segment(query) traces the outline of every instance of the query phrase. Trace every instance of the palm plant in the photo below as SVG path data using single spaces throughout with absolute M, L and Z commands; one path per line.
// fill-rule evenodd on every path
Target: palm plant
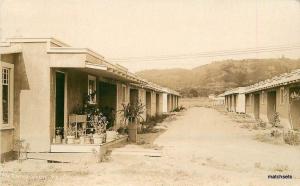
M 122 108 L 119 112 L 123 113 L 124 121 L 125 124 L 129 122 L 131 123 L 138 122 L 141 120 L 144 120 L 142 116 L 142 115 L 144 112 L 144 108 L 145 106 L 140 102 L 142 101 L 138 101 L 134 103 L 122 104 Z

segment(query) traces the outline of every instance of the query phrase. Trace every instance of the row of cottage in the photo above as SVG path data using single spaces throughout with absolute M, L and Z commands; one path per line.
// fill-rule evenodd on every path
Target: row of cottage
M 233 112 L 241 113 L 245 113 L 257 119 L 267 122 L 271 122 L 274 118 L 275 112 L 279 117 L 281 126 L 287 129 L 300 129 L 300 68 L 289 73 L 286 73 L 257 83 L 246 87 L 240 87 L 226 91 L 223 95 L 225 98 L 225 105 L 227 110 Z
M 142 118 L 146 119 L 152 116 L 158 115 L 169 112 L 178 107 L 179 93 L 170 89 L 159 86 L 144 79 L 130 72 L 122 66 L 108 62 L 100 55 L 90 49 L 69 47 L 71 46 L 52 38 L 12 38 L 0 44 L 1 64 L 2 69 L 0 72 L 2 78 L 0 96 L 2 100 L 2 104 L 0 104 L 0 116 L 2 123 L 0 127 L 0 147 L 1 161 L 13 157 L 15 141 L 21 139 L 26 141 L 30 145 L 29 152 L 51 152 L 51 144 L 55 135 L 56 128 L 61 127 L 65 127 L 68 121 L 69 115 L 77 112 L 84 107 L 84 101 L 89 95 L 89 104 L 98 105 L 102 112 L 115 118 L 110 125 L 115 131 L 122 125 L 122 113 L 117 111 L 122 109 L 122 104 L 133 103 L 139 99 L 146 108 Z

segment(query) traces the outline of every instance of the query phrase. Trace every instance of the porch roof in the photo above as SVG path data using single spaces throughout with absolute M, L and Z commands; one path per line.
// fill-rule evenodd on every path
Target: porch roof
M 6 43 L 1 43 L 0 46 L 0 54 L 6 54 L 21 53 L 22 51 L 22 47 L 21 49 L 20 45 L 15 45 L 11 46 Z
M 50 67 L 65 68 L 77 68 L 82 69 L 85 71 L 93 72 L 95 74 L 101 72 L 101 76 L 102 75 L 106 77 L 125 81 L 143 86 L 143 88 L 148 88 L 155 91 L 164 92 L 175 95 L 180 96 L 180 94 L 173 90 L 159 86 L 140 77 L 133 73 L 128 71 L 128 69 L 118 64 L 114 64 L 106 61 L 104 57 L 88 48 L 78 48 L 72 47 L 56 39 L 52 38 L 10 38 L 5 42 L 0 44 L 0 52 L 6 48 L 15 47 L 13 51 L 17 52 L 21 52 L 21 47 L 18 49 L 17 45 L 12 45 L 12 43 L 16 44 L 21 43 L 46 43 L 47 48 L 47 52 L 50 56 Z M 8 51 L 8 49 L 5 50 Z
M 241 94 L 245 93 L 245 87 L 238 87 L 236 88 L 235 88 L 228 90 L 222 94 L 224 95 L 222 96 L 226 96 L 234 94 Z
M 294 83 L 300 82 L 300 69 L 296 69 L 298 70 L 295 70 L 290 73 L 285 73 L 278 76 L 273 77 L 273 78 L 258 82 L 258 83 L 246 87 L 246 93 L 256 92 L 257 91 L 264 90 L 280 86 L 282 86 Z

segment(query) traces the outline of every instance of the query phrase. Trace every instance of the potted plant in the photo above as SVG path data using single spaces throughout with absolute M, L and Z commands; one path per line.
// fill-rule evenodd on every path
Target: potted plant
M 75 135 L 76 131 L 74 126 L 70 126 L 68 127 L 66 133 L 67 131 L 66 135 L 67 133 L 67 144 L 74 144 L 75 140 Z
M 122 104 L 123 109 L 119 111 L 123 113 L 124 121 L 125 125 L 128 123 L 127 127 L 128 129 L 129 140 L 132 142 L 136 142 L 137 140 L 137 129 L 138 125 L 143 118 L 142 115 L 144 112 L 144 105 L 140 102 L 142 101 L 138 101 L 132 104 L 128 103 L 129 104 Z
M 56 133 L 55 136 L 55 143 L 58 144 L 62 143 L 62 135 L 63 131 L 62 133 L 63 129 L 62 127 L 57 127 L 55 133 Z
M 103 141 L 104 135 L 106 128 L 107 123 L 108 123 L 105 116 L 100 112 L 99 113 L 99 109 L 97 109 L 88 116 L 90 123 L 92 123 L 93 127 L 95 131 L 95 133 L 93 135 L 94 144 L 101 144 Z
M 78 132 L 80 144 L 84 144 L 85 142 L 84 130 L 85 129 L 82 128 L 78 129 Z

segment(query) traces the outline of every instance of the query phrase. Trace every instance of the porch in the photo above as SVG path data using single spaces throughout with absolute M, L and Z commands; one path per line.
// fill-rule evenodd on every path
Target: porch
M 42 160 L 50 162 L 63 163 L 76 163 L 89 162 L 93 163 L 102 161 L 106 153 L 114 148 L 122 147 L 122 146 L 126 144 L 128 136 L 126 135 L 119 138 L 109 142 L 101 144 L 51 144 L 51 152 L 49 153 L 28 153 L 27 158 L 29 159 Z

